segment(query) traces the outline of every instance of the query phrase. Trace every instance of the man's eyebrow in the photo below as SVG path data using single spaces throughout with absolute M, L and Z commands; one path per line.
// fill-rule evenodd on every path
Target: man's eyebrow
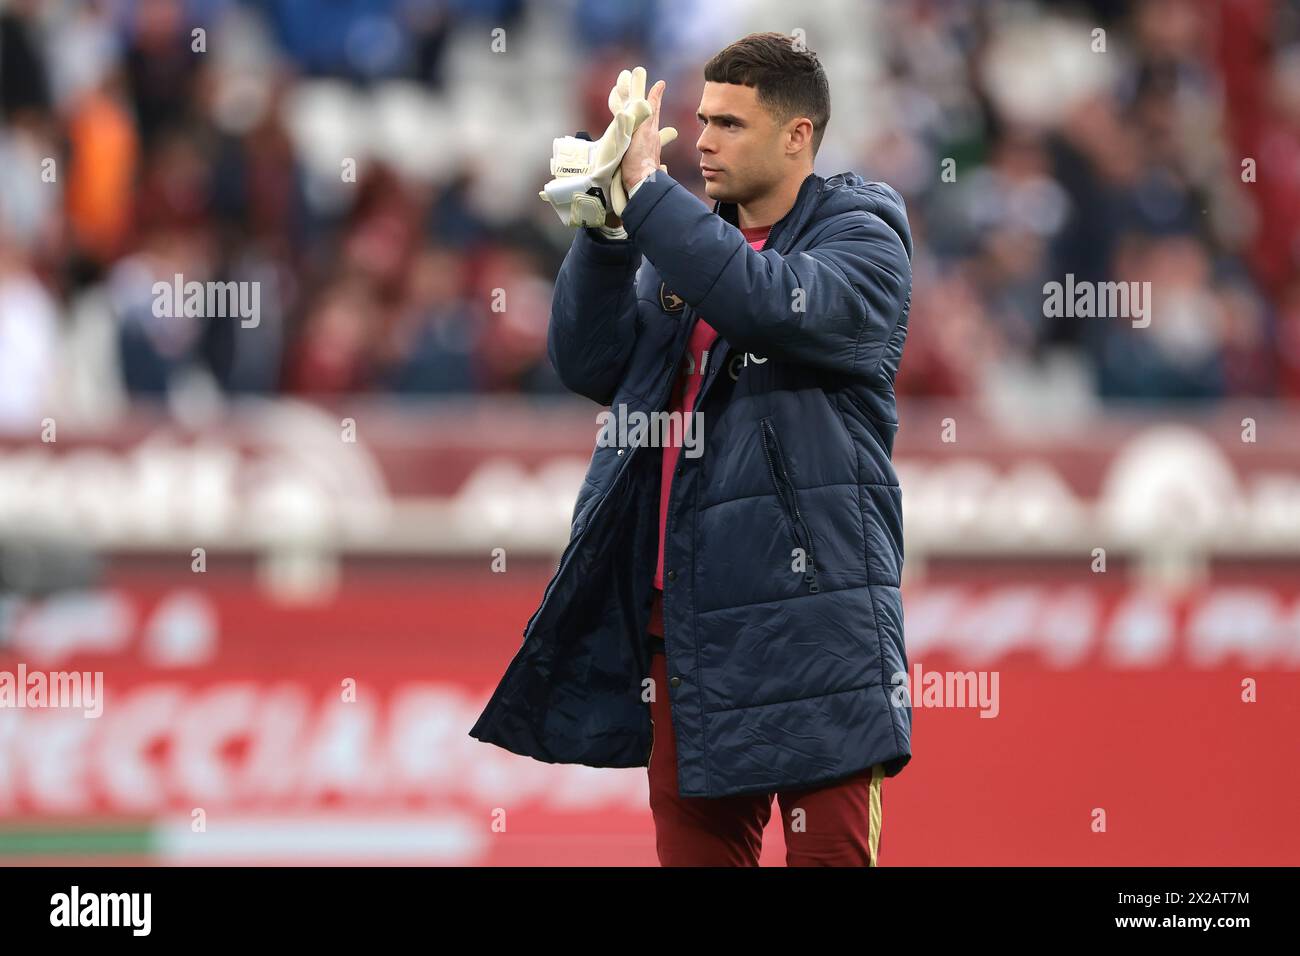
M 738 125 L 744 125 L 744 121 L 732 114 L 723 113 L 717 114 L 712 118 L 719 121 L 728 121 Z M 697 112 L 697 120 L 706 121 L 710 118 L 701 112 Z

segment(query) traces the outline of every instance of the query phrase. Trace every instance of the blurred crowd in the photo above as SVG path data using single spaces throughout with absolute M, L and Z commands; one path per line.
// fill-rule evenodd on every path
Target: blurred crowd
M 916 242 L 910 333 L 897 386 L 900 394 L 1025 404 L 1300 397 L 1300 12 L 1277 0 L 1058 3 L 823 0 L 798 7 L 756 0 L 0 0 L 0 428 L 34 429 L 45 414 L 112 415 L 134 401 L 216 405 L 245 393 L 322 397 L 359 391 L 404 395 L 563 392 L 545 355 L 552 280 L 572 237 L 535 193 L 547 179 L 551 137 L 607 125 L 606 93 L 620 67 L 641 63 L 669 84 L 662 122 L 683 132 L 663 156 L 671 174 L 703 197 L 694 145 L 703 62 L 733 39 L 758 30 L 802 31 L 830 75 L 833 111 L 816 170 L 825 177 L 849 169 L 892 184 L 905 196 Z M 1046 315 L 1044 283 L 1073 280 L 1151 282 L 1151 323 Z M 155 314 L 154 282 L 257 282 L 258 322 Z

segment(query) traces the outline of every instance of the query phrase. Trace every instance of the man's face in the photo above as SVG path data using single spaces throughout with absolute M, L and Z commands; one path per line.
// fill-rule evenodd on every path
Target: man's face
M 711 199 L 744 204 L 770 191 L 787 173 L 783 143 L 784 130 L 758 101 L 756 87 L 710 81 L 705 83 L 697 118 L 701 131 L 697 144 L 706 195 Z

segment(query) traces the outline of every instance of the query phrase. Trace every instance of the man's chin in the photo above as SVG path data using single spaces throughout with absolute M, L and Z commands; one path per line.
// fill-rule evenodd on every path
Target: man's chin
M 728 189 L 718 182 L 705 180 L 704 185 L 704 190 L 707 197 L 715 201 L 728 202 L 733 202 Z

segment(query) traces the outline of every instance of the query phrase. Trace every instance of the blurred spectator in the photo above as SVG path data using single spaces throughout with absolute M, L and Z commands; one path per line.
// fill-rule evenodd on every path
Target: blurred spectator
M 0 431 L 20 432 L 32 438 L 40 433 L 42 419 L 53 412 L 51 388 L 56 373 L 58 317 L 57 303 L 32 272 L 21 249 L 7 240 L 0 229 Z
M 413 269 L 410 301 L 390 338 L 389 367 L 385 377 L 390 387 L 400 393 L 472 392 L 481 390 L 484 373 L 477 360 L 485 327 L 483 315 L 465 296 L 465 268 L 463 258 L 452 249 L 430 246 L 421 251 Z
M 26 112 L 45 113 L 50 107 L 49 77 L 45 61 L 40 49 L 40 40 L 35 22 L 38 0 L 16 0 L 0 9 L 0 111 L 6 119 Z
M 323 288 L 308 308 L 302 334 L 287 371 L 287 386 L 291 391 L 309 394 L 334 394 L 365 390 L 373 373 L 373 361 L 371 353 L 378 324 L 378 305 L 367 282 L 358 275 L 337 278 Z
M 192 27 L 196 24 L 186 16 L 185 5 L 178 0 L 138 0 L 134 5 L 125 65 L 141 141 L 150 146 L 166 128 L 182 124 L 192 112 L 195 92 L 194 82 L 201 56 L 193 48 Z
M 119 358 L 123 381 L 131 396 L 164 401 L 180 375 L 201 361 L 201 351 L 206 319 L 186 313 L 183 303 L 170 302 L 170 308 L 155 309 L 154 283 L 160 281 L 172 286 L 173 277 L 180 274 L 183 282 L 205 282 L 211 277 L 206 239 L 201 231 L 159 229 L 146 234 L 138 251 L 115 265 L 108 279 L 113 309 L 119 328 Z
M 91 89 L 77 96 L 68 112 L 67 131 L 69 153 L 67 207 L 66 211 L 72 248 L 70 252 L 101 269 L 125 253 L 133 222 L 135 187 L 139 154 L 139 139 L 130 114 L 112 91 L 117 83 L 106 83 L 104 87 Z
M 1163 400 L 1222 398 L 1226 384 L 1225 368 L 1227 320 L 1220 300 L 1210 284 L 1209 260 L 1201 244 L 1186 236 L 1145 242 L 1134 240 L 1126 243 L 1115 268 L 1120 281 L 1149 282 L 1151 291 L 1149 325 L 1143 327 L 1127 317 L 1092 318 L 1101 346 L 1097 361 L 1099 391 L 1104 398 Z
M 509 246 L 491 249 L 483 257 L 473 291 L 474 300 L 484 305 L 488 320 L 480 352 L 486 386 L 495 391 L 547 392 L 564 390 L 547 357 L 547 333 L 553 288 L 550 280 L 542 277 L 531 255 L 523 249 Z

